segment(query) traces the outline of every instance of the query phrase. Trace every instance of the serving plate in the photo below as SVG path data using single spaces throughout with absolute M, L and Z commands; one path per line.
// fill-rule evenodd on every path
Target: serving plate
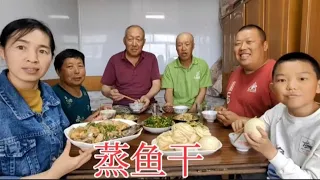
M 217 149 L 213 150 L 203 150 L 195 149 L 191 149 L 188 151 L 188 155 L 194 156 L 198 154 L 200 154 L 204 156 L 213 154 L 214 153 L 220 149 L 221 149 L 222 145 L 222 144 L 219 140 L 219 145 Z M 159 150 L 163 153 L 164 156 L 182 156 L 183 154 L 182 150 L 176 151 L 172 149 L 171 151 L 163 151 Z M 153 145 L 157 145 L 156 140 L 157 139 L 153 139 L 151 143 Z

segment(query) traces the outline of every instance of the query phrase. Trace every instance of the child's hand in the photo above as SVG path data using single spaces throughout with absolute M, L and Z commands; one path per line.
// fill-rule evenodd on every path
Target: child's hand
M 246 119 L 240 119 L 235 121 L 231 124 L 231 125 L 234 132 L 237 132 L 244 127 L 244 126 L 247 121 Z
M 59 157 L 53 164 L 52 166 L 48 171 L 48 177 L 51 179 L 58 179 L 74 170 L 79 168 L 80 167 L 84 164 L 91 159 L 92 153 L 96 150 L 94 149 L 88 149 L 84 151 L 79 150 L 79 155 L 75 157 L 72 157 L 68 154 L 70 153 L 71 145 L 70 141 L 68 140 L 66 144 L 66 146 L 63 152 Z
M 260 127 L 257 127 L 257 129 L 260 133 L 262 136 L 261 138 L 254 136 L 253 136 L 250 134 L 244 133 L 244 135 L 248 142 L 251 147 L 257 151 L 261 153 L 269 160 L 273 159 L 276 155 L 277 154 L 277 150 L 272 144 L 268 137 L 267 133 Z

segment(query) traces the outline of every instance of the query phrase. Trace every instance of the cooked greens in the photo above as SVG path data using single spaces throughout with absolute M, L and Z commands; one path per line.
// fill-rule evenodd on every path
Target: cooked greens
M 171 118 L 163 116 L 152 116 L 150 117 L 144 121 L 144 126 L 154 128 L 162 128 L 171 126 L 173 122 Z

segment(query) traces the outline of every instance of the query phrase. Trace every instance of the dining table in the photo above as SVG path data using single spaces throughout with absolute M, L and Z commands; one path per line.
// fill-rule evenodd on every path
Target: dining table
M 233 132 L 232 128 L 223 126 L 222 124 L 217 121 L 207 123 L 205 119 L 200 121 L 209 128 L 211 134 L 217 138 L 222 143 L 222 147 L 217 151 L 212 154 L 204 156 L 204 160 L 188 160 L 188 176 L 197 176 L 220 175 L 252 174 L 257 173 L 265 173 L 268 165 L 268 160 L 260 153 L 251 148 L 246 152 L 237 151 L 235 147 L 231 143 L 229 139 L 229 133 Z M 136 151 L 141 141 L 147 142 L 149 146 L 152 140 L 156 138 L 159 134 L 153 134 L 143 130 L 140 136 L 128 142 L 130 148 L 125 150 L 129 155 L 129 157 L 123 160 L 131 165 L 127 170 L 127 172 L 136 172 L 135 161 L 130 160 L 130 158 Z M 79 168 L 66 175 L 66 179 L 95 179 L 94 175 L 98 170 L 92 168 L 101 161 L 93 156 L 90 160 Z M 182 177 L 182 160 L 167 160 L 167 156 L 162 156 L 162 168 L 166 173 L 168 177 Z M 69 156 L 75 156 L 79 155 L 79 148 L 73 145 L 72 146 Z M 140 114 L 138 122 L 139 123 L 145 120 L 151 116 L 151 114 Z M 164 113 L 163 116 L 172 116 L 173 114 Z M 103 175 L 99 178 L 108 178 Z

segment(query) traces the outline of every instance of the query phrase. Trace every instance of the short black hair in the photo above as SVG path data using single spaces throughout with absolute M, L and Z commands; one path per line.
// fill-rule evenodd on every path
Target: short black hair
M 242 27 L 237 31 L 239 32 L 245 30 L 251 29 L 255 29 L 258 30 L 258 31 L 263 42 L 266 41 L 266 34 L 264 30 L 260 27 L 256 25 L 252 24 L 247 24 L 249 25 L 246 25 Z
M 0 46 L 5 47 L 9 39 L 17 35 L 17 40 L 31 32 L 37 29 L 48 35 L 50 43 L 51 52 L 52 56 L 54 56 L 55 44 L 54 38 L 52 33 L 50 29 L 42 22 L 35 19 L 27 18 L 21 18 L 23 19 L 14 20 L 4 27 L 0 36 Z
M 320 78 L 320 69 L 319 64 L 316 59 L 315 59 L 311 56 L 305 53 L 301 52 L 290 52 L 292 53 L 288 53 L 280 57 L 275 64 L 273 68 L 272 75 L 273 79 L 274 78 L 276 69 L 277 69 L 279 65 L 285 62 L 290 62 L 297 61 L 306 62 L 310 64 L 313 68 L 313 69 L 316 74 L 318 81 Z
M 84 65 L 85 65 L 85 57 L 83 53 L 75 49 L 66 49 L 62 51 L 55 57 L 54 64 L 54 66 L 56 71 L 60 71 L 62 66 L 64 62 L 67 58 L 72 58 L 81 59 Z

